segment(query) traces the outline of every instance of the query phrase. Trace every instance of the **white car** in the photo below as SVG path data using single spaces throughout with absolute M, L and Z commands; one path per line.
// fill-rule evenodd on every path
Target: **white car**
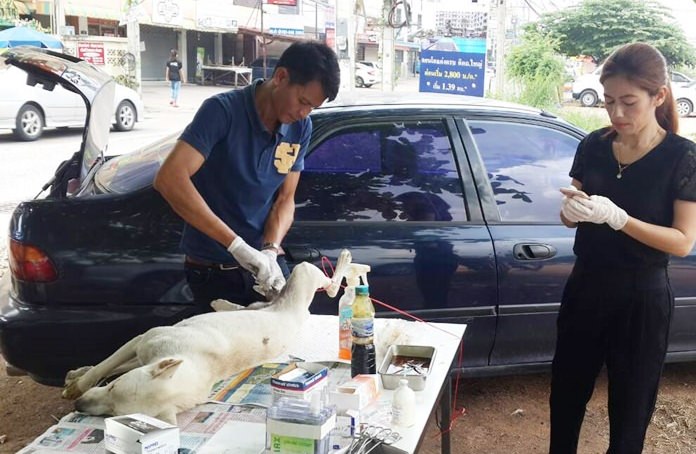
M 86 106 L 80 96 L 65 89 L 57 83 L 50 91 L 38 83 L 32 85 L 25 72 L 13 66 L 0 67 L 0 129 L 11 129 L 18 140 L 29 141 L 36 140 L 42 135 L 44 128 L 69 127 L 85 127 Z M 116 131 L 127 131 L 133 129 L 136 122 L 142 119 L 144 112 L 144 106 L 140 97 L 135 91 L 120 84 L 115 85 L 113 126 Z
M 381 76 L 379 70 L 372 66 L 367 65 L 356 61 L 355 68 L 355 83 L 356 87 L 364 87 L 368 88 L 377 83 L 381 81 Z
M 573 82 L 572 87 L 572 93 L 573 99 L 579 100 L 582 105 L 586 107 L 591 107 L 596 105 L 601 102 L 604 102 L 603 87 L 600 81 L 602 66 L 600 65 L 591 73 L 583 75 Z M 693 112 L 696 105 L 696 86 L 692 85 L 694 81 L 684 74 L 675 71 L 671 71 L 671 82 L 674 95 L 677 106 L 677 111 L 680 116 L 685 117 L 689 115 Z

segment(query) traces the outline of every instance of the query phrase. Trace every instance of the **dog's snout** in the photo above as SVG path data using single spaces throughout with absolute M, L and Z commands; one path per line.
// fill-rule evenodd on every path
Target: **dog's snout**
M 85 412 L 86 408 L 85 401 L 83 398 L 77 398 L 79 399 L 75 400 L 74 405 L 75 410 L 81 412 Z

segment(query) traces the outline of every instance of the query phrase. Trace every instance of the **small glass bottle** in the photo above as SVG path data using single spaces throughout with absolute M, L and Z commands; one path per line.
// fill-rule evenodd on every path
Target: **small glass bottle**
M 376 374 L 376 364 L 374 340 L 374 320 L 375 310 L 369 296 L 369 288 L 366 284 L 355 287 L 355 299 L 353 305 L 353 312 L 351 322 L 352 336 L 351 359 L 351 376 L 353 377 L 359 374 Z
M 398 388 L 394 392 L 392 399 L 392 424 L 403 427 L 411 427 L 415 422 L 416 409 L 415 408 L 415 393 L 408 385 L 408 381 L 405 379 L 400 379 Z

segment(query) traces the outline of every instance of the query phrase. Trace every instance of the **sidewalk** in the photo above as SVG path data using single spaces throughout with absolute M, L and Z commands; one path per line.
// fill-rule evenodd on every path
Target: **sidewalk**
M 169 83 L 162 81 L 144 81 L 141 95 L 146 107 L 146 117 L 168 113 L 179 111 L 183 113 L 188 112 L 194 113 L 203 101 L 214 94 L 234 89 L 234 86 L 224 85 L 202 85 L 190 83 L 182 85 L 179 100 L 179 107 L 175 108 L 169 104 Z M 418 93 L 419 80 L 416 76 L 397 80 L 394 92 Z M 362 91 L 372 92 L 381 91 L 381 83 L 369 88 L 354 88 L 353 92 L 359 95 Z

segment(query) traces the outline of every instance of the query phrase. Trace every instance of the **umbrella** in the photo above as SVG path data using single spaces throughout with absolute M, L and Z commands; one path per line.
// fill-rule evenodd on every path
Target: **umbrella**
M 26 45 L 47 48 L 62 49 L 63 45 L 61 41 L 53 36 L 27 27 L 19 26 L 0 31 L 0 48 Z

